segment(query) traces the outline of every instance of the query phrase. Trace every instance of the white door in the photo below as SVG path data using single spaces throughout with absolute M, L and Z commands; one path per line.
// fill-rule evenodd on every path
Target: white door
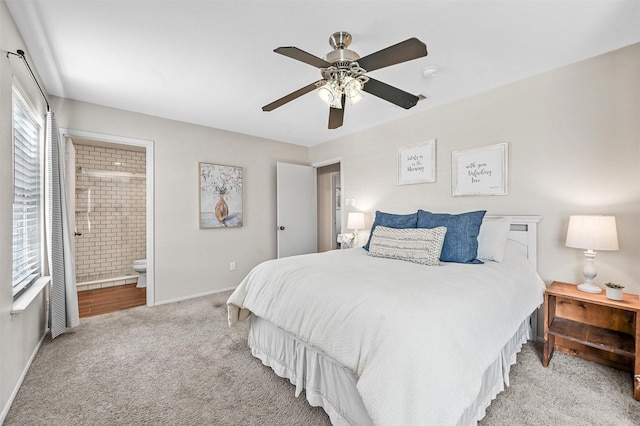
M 278 258 L 301 254 L 313 253 L 317 252 L 317 206 L 315 175 L 315 167 L 277 162 L 277 254 Z

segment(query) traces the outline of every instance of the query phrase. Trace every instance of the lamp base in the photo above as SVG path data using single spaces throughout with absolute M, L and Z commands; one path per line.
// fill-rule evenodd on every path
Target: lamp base
M 585 283 L 577 286 L 578 290 L 584 292 L 596 294 L 602 293 L 602 289 L 594 284 L 589 284 Z

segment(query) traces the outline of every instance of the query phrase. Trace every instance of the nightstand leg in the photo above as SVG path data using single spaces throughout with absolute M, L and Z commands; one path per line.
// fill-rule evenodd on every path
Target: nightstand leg
M 553 354 L 555 343 L 555 336 L 549 333 L 549 327 L 553 320 L 555 316 L 555 297 L 545 293 L 545 306 L 544 335 L 543 365 L 543 366 L 547 367 Z
M 555 336 L 550 336 L 550 338 L 544 342 L 544 350 L 543 365 L 544 367 L 548 367 L 550 361 L 553 355 L 553 348 L 555 344 L 554 337 Z
M 633 384 L 634 388 L 634 399 L 640 401 L 640 312 L 636 312 L 636 317 L 635 319 L 636 323 L 635 346 L 635 359 L 634 380 Z

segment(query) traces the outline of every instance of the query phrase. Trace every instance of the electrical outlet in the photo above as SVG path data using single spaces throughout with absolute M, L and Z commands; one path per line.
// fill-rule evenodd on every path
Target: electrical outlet
M 229 265 L 230 272 L 231 271 L 235 271 L 236 269 L 236 263 L 235 261 L 231 261 Z

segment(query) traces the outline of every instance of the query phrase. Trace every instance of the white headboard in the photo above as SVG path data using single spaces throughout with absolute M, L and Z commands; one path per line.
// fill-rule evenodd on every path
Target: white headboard
M 487 215 L 486 218 L 493 219 L 497 219 L 507 217 L 511 219 L 511 228 L 507 239 L 514 241 L 520 245 L 529 260 L 536 269 L 537 271 L 537 223 L 541 220 L 541 216 L 527 215 Z

